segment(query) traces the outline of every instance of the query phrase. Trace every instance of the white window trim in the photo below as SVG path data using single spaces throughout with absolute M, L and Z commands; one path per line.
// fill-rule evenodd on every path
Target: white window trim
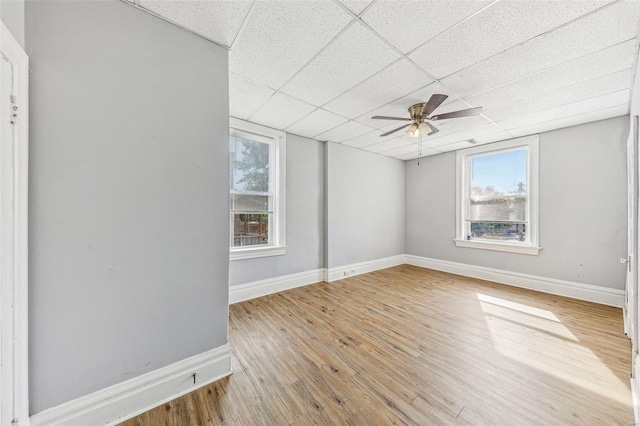
M 286 133 L 282 131 L 277 130 L 235 118 L 230 117 L 230 128 L 244 131 L 273 138 L 275 142 L 274 149 L 276 170 L 274 174 L 275 182 L 275 199 L 273 215 L 275 219 L 273 235 L 273 244 L 267 246 L 241 247 L 236 248 L 230 247 L 230 261 L 281 255 L 286 254 L 286 141 Z M 233 229 L 230 229 L 230 246 L 233 236 Z
M 538 255 L 541 249 L 539 242 L 539 134 L 523 137 L 457 151 L 456 156 L 456 237 L 453 241 L 457 247 L 471 248 L 534 255 Z M 468 173 L 466 160 L 469 155 L 486 154 L 490 155 L 492 152 L 519 148 L 526 147 L 529 153 L 528 159 L 527 182 L 529 194 L 529 210 L 528 214 L 529 222 L 528 244 L 523 244 L 512 242 L 501 242 L 470 240 L 465 240 L 465 217 L 466 199 L 468 192 L 466 174 Z

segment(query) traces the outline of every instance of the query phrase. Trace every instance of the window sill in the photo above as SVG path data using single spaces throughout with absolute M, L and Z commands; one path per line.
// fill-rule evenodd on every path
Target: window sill
M 274 256 L 283 255 L 286 253 L 286 246 L 271 246 L 267 247 L 256 247 L 241 249 L 235 249 L 230 251 L 230 261 L 250 259 L 254 258 Z
M 498 251 L 509 252 L 532 255 L 538 255 L 542 247 L 532 246 L 527 246 L 505 243 L 500 243 L 481 241 L 477 241 L 461 240 L 455 239 L 454 242 L 457 247 L 463 247 Z

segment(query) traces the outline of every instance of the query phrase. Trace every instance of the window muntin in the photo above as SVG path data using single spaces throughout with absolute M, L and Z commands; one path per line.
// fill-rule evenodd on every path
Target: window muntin
M 455 242 L 457 246 L 532 254 L 538 254 L 538 198 L 538 135 L 525 137 L 466 149 L 457 152 L 457 166 L 456 237 Z
M 231 118 L 229 139 L 230 155 L 229 179 L 230 185 L 230 238 L 231 260 L 247 259 L 257 257 L 285 254 L 285 167 L 286 133 L 252 123 Z

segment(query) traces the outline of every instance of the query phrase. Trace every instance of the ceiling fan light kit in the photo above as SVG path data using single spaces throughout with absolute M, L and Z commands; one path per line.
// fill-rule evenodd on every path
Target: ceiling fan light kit
M 440 106 L 448 96 L 443 94 L 433 94 L 428 102 L 415 104 L 408 108 L 410 118 L 399 117 L 377 116 L 372 117 L 372 119 L 379 119 L 399 121 L 411 121 L 411 123 L 403 125 L 397 128 L 380 135 L 382 138 L 407 127 L 406 134 L 416 138 L 422 135 L 432 135 L 440 131 L 432 123 L 432 121 L 478 115 L 482 111 L 482 107 L 478 107 L 430 116 L 436 108 Z

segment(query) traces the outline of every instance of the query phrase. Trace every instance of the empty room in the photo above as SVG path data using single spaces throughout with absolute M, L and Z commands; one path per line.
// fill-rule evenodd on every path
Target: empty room
M 628 425 L 640 423 L 638 240 L 640 74 L 638 62 L 639 0 L 0 0 L 0 65 L 0 426 L 285 425 Z

